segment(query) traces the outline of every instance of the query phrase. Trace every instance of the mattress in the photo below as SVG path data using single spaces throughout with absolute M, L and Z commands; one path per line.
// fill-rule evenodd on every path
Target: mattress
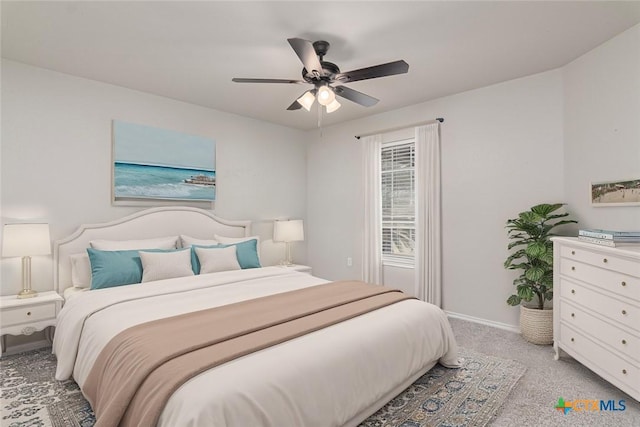
M 437 362 L 450 367 L 457 366 L 457 347 L 445 314 L 436 306 L 417 300 L 408 300 L 397 303 L 272 347 L 241 357 L 198 375 L 182 385 L 169 400 L 160 418 L 160 426 L 335 426 L 354 425 L 363 420 Z M 202 275 L 85 292 L 75 292 L 59 314 L 53 349 L 58 358 L 56 379 L 73 378 L 82 387 L 98 355 L 112 337 L 131 326 L 156 319 L 321 284 L 327 281 L 310 275 L 274 267 Z M 171 337 L 167 337 L 166 345 L 171 345 Z

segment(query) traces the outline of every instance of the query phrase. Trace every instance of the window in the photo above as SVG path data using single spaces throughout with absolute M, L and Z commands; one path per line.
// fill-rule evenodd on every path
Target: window
M 381 152 L 381 190 L 382 212 L 382 254 L 383 260 L 409 263 L 413 263 L 415 239 L 415 141 L 412 139 L 383 144 Z

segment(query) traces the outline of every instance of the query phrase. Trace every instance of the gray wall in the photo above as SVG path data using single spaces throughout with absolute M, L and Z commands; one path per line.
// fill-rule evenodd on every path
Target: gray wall
M 316 274 L 330 278 L 360 278 L 362 258 L 360 164 L 358 144 L 352 136 L 439 117 L 446 118 L 442 128 L 443 250 L 443 305 L 445 310 L 499 326 L 517 328 L 519 311 L 504 302 L 513 289 L 511 282 L 516 274 L 504 270 L 501 265 L 508 254 L 505 221 L 535 204 L 546 202 L 567 202 L 567 208 L 580 222 L 580 227 L 640 230 L 640 207 L 591 207 L 589 196 L 590 181 L 640 178 L 640 24 L 560 69 L 475 90 L 325 129 L 315 135 L 308 152 L 308 256 Z M 384 271 L 387 284 L 413 290 L 413 272 L 386 267 Z M 561 232 L 575 235 L 577 226 L 567 226 Z M 346 257 L 353 257 L 353 267 L 347 267 Z
M 576 212 L 583 227 L 625 230 L 640 230 L 640 207 L 591 207 L 590 202 L 590 183 L 595 182 L 630 179 L 640 179 L 640 25 L 637 25 L 579 58 L 564 68 L 564 94 L 565 188 L 566 198 Z
M 111 206 L 111 120 L 116 119 L 209 137 L 216 141 L 219 190 L 214 212 L 224 218 L 254 220 L 254 232 L 261 235 L 263 242 L 262 261 L 268 264 L 275 263 L 284 256 L 284 245 L 272 243 L 272 221 L 277 218 L 304 218 L 306 207 L 306 140 L 304 132 L 262 122 L 128 89 L 3 60 L 2 65 L 2 95 L 1 198 L 3 223 L 25 221 L 41 221 L 50 223 L 52 239 L 56 240 L 74 231 L 80 224 L 108 221 L 142 209 L 138 207 Z M 16 258 L 2 259 L 2 294 L 15 294 L 20 288 L 20 260 Z M 37 290 L 52 290 L 52 257 L 33 257 L 33 287 Z M 294 252 L 299 262 L 305 262 L 305 245 L 299 244 Z
M 308 163 L 308 256 L 316 274 L 333 279 L 344 277 L 359 278 L 362 263 L 361 232 L 362 227 L 360 177 L 361 169 L 359 145 L 354 135 L 440 117 L 446 119 L 441 128 L 442 144 L 443 260 L 443 303 L 446 310 L 510 325 L 517 324 L 518 309 L 508 307 L 505 302 L 512 287 L 513 274 L 504 270 L 502 264 L 507 255 L 507 240 L 504 225 L 507 219 L 537 203 L 562 201 L 562 113 L 561 72 L 557 70 L 468 92 L 334 127 L 324 129 L 309 146 Z M 386 267 L 385 284 L 413 290 L 413 272 Z M 346 257 L 354 258 L 353 268 L 346 265 Z

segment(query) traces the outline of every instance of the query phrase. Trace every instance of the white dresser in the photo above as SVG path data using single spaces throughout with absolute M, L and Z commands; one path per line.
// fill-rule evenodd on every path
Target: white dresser
M 583 242 L 576 238 L 554 237 L 554 247 L 554 345 L 556 361 L 561 349 L 605 379 L 640 401 L 640 245 L 611 248 Z

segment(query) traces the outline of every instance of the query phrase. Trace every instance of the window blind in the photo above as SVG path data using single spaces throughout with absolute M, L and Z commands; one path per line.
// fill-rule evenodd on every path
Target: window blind
M 382 242 L 382 253 L 384 258 L 408 261 L 413 261 L 415 237 L 415 144 L 413 140 L 406 140 L 383 145 L 381 153 Z

